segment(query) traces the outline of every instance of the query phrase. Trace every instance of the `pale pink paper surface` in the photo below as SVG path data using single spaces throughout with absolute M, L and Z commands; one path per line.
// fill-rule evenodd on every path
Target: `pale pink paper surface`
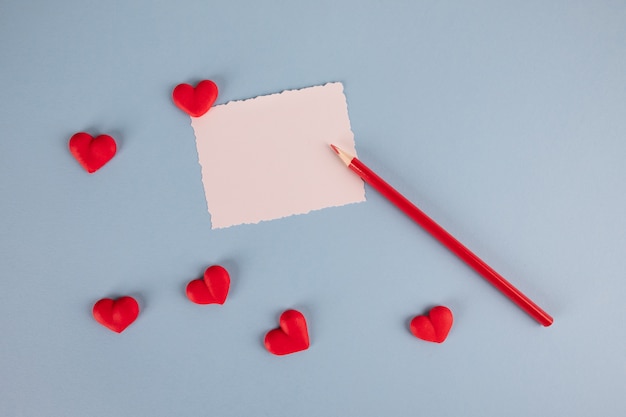
M 199 118 L 190 118 L 194 130 L 208 209 L 211 215 L 212 229 L 275 219 L 329 207 L 365 201 L 364 185 L 361 179 L 344 165 L 328 146 L 332 143 L 349 152 L 356 154 L 353 134 L 351 130 L 346 101 L 341 82 L 284 92 L 216 106 Z

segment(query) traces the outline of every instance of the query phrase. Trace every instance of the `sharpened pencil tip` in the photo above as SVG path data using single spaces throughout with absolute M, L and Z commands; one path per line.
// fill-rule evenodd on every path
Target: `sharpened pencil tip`
M 344 163 L 347 167 L 350 165 L 352 160 L 354 157 L 336 146 L 332 144 L 330 146 L 332 149 L 339 157 Z

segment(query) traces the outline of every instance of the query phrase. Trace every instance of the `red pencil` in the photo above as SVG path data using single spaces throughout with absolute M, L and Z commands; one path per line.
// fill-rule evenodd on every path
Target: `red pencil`
M 553 318 L 466 247 L 417 207 L 355 157 L 338 148 L 334 145 L 330 145 L 344 163 L 367 183 L 379 192 L 402 211 L 427 231 L 440 242 L 460 258 L 523 310 L 543 326 L 550 326 L 553 322 Z

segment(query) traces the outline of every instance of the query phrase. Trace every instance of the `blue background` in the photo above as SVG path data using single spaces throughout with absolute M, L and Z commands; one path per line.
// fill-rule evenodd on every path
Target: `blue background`
M 622 1 L 527 1 L 523 2 L 357 1 L 11 1 L 0 2 L 0 285 L 0 415 L 5 416 L 430 416 L 623 416 L 626 411 L 626 278 L 626 193 L 626 4 Z M 541 327 L 368 187 L 367 202 L 264 223 L 211 231 L 190 119 L 171 104 L 171 89 L 180 82 L 194 83 L 208 77 L 220 86 L 218 103 L 334 81 L 343 81 L 359 157 L 556 318 L 553 327 Z M 263 349 L 262 338 L 286 308 L 297 308 L 307 316 L 313 346 L 308 351 L 277 358 Z M 96 174 L 88 175 L 68 153 L 67 140 L 77 131 L 112 134 L 119 143 L 118 155 Z M 224 306 L 197 306 L 185 299 L 184 286 L 215 262 L 226 266 L 233 276 L 230 296 Z M 108 331 L 91 318 L 91 307 L 100 297 L 135 295 L 143 310 L 135 323 L 120 335 Z M 445 344 L 420 342 L 407 331 L 410 318 L 440 303 L 454 311 L 456 321 Z

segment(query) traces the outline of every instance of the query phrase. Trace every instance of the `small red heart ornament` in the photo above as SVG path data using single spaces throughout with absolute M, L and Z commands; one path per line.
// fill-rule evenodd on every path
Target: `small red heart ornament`
M 444 306 L 436 306 L 429 311 L 428 315 L 422 315 L 414 317 L 410 323 L 410 332 L 416 337 L 423 340 L 431 342 L 442 343 L 447 337 L 453 323 L 453 316 L 451 310 Z
M 264 343 L 267 350 L 273 354 L 278 355 L 285 355 L 308 349 L 310 344 L 306 320 L 303 314 L 296 310 L 287 310 L 281 314 L 279 321 L 279 327 L 270 331 L 266 334 Z
M 95 138 L 84 132 L 80 132 L 73 135 L 69 141 L 69 147 L 70 151 L 75 158 L 88 173 L 93 173 L 106 164 L 116 153 L 117 146 L 115 141 L 110 135 L 100 135 Z
M 115 332 L 120 333 L 126 329 L 138 317 L 139 311 L 139 306 L 136 300 L 129 296 L 124 296 L 117 299 L 104 298 L 96 302 L 92 310 L 93 317 L 97 322 Z
M 207 268 L 202 279 L 197 279 L 189 282 L 186 288 L 186 295 L 191 301 L 197 304 L 224 304 L 228 295 L 230 284 L 230 277 L 228 271 L 220 265 L 214 265 Z
M 218 95 L 218 87 L 212 80 L 203 80 L 197 84 L 195 88 L 188 84 L 180 84 L 173 89 L 172 96 L 173 100 L 176 106 L 189 115 L 193 117 L 199 117 L 205 114 L 211 107 L 214 103 Z

